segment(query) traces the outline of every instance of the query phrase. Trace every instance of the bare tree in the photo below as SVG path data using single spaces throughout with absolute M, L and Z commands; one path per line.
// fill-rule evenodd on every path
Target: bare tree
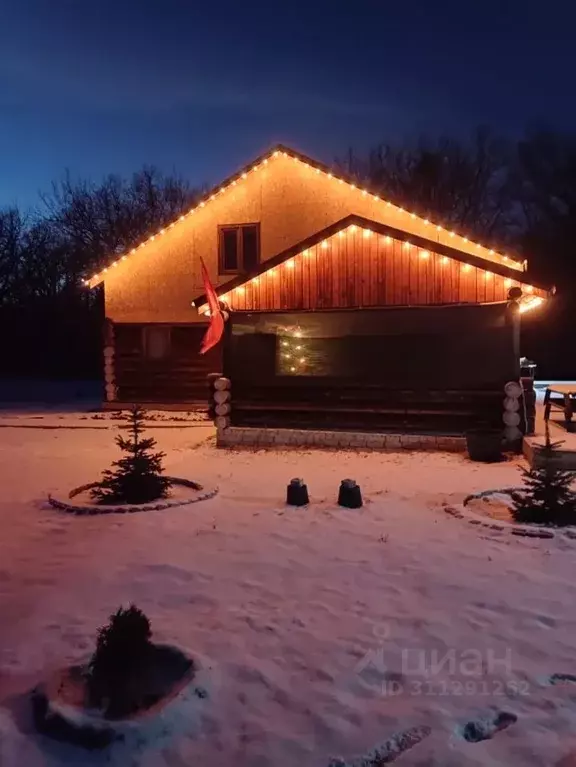
M 518 195 L 525 218 L 525 228 L 523 239 L 527 247 L 534 255 L 539 273 L 552 280 L 558 279 L 555 275 L 561 274 L 576 283 L 576 135 L 559 133 L 547 130 L 542 130 L 528 135 L 518 146 L 518 165 L 516 171 L 518 179 Z
M 17 284 L 17 298 L 20 303 L 27 302 L 34 298 L 54 298 L 66 290 L 75 290 L 77 286 L 74 274 L 69 272 L 68 253 L 68 246 L 59 229 L 54 223 L 48 220 L 39 220 L 27 229 L 22 239 L 22 257 L 19 280 Z
M 126 251 L 191 207 L 198 194 L 188 183 L 177 177 L 164 175 L 154 168 L 146 167 L 133 175 L 129 182 L 116 175 L 110 175 L 98 184 L 86 181 L 75 181 L 67 174 L 53 186 L 51 194 L 43 196 L 46 218 L 58 230 L 60 238 L 65 242 L 67 251 L 67 279 L 77 280 L 98 269 L 115 255 Z
M 25 228 L 25 223 L 19 211 L 13 207 L 0 212 L 0 304 L 4 303 L 10 299 L 18 280 L 22 257 L 22 244 Z
M 464 142 L 446 137 L 435 140 L 421 138 L 415 145 L 399 146 L 387 143 L 380 144 L 364 158 L 358 157 L 351 151 L 343 161 L 337 161 L 338 166 L 356 178 L 359 183 L 367 183 L 393 202 L 428 219 L 440 221 L 455 229 L 487 240 L 510 241 L 517 234 L 518 216 L 513 203 L 510 171 L 514 155 L 513 147 L 506 142 L 493 136 L 487 129 L 479 128 L 469 142 Z

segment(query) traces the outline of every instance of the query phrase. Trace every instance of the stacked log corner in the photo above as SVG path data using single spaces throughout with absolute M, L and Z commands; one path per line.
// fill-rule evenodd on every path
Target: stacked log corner
M 210 391 L 209 398 L 209 416 L 213 421 L 218 430 L 226 429 L 230 424 L 230 415 L 232 407 L 231 402 L 231 383 L 229 379 L 218 373 L 212 373 L 207 376 Z
M 115 371 L 115 347 L 114 326 L 113 322 L 107 319 L 104 328 L 104 374 L 105 398 L 108 403 L 117 400 L 117 391 Z
M 525 425 L 522 413 L 522 387 L 517 381 L 509 381 L 504 388 L 503 412 L 502 417 L 504 424 L 504 439 L 507 447 L 517 452 L 521 451 L 523 432 Z

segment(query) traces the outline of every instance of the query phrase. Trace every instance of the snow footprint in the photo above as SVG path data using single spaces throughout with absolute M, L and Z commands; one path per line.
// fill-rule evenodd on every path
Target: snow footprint
M 387 741 L 362 757 L 348 762 L 338 757 L 331 760 L 328 767 L 383 767 L 388 764 L 394 762 L 406 751 L 414 747 L 431 734 L 432 730 L 427 726 L 416 726 L 395 734 Z
M 507 728 L 516 722 L 518 718 L 515 714 L 509 712 L 501 711 L 494 716 L 482 719 L 471 720 L 462 728 L 461 732 L 462 736 L 466 741 L 474 743 L 490 739 L 498 732 Z
M 569 685 L 576 684 L 576 675 L 563 673 L 553 673 L 549 678 L 549 683 L 553 685 Z

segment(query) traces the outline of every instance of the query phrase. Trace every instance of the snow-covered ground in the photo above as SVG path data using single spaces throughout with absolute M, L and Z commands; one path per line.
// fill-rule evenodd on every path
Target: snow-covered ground
M 45 506 L 43 497 L 95 479 L 116 455 L 112 430 L 2 428 L 0 436 L 0 767 L 54 767 L 86 764 L 149 767 L 326 767 L 333 756 L 352 758 L 413 725 L 430 725 L 433 734 L 398 760 L 399 765 L 446 767 L 555 765 L 576 749 L 576 685 L 550 685 L 552 673 L 576 673 L 576 545 L 562 539 L 532 541 L 473 527 L 442 512 L 442 502 L 460 500 L 470 491 L 513 484 L 518 480 L 518 463 L 481 466 L 451 454 L 311 452 L 225 452 L 214 449 L 211 427 L 154 430 L 170 473 L 221 487 L 217 498 L 188 507 L 129 516 L 71 517 Z M 23 696 L 48 670 L 81 659 L 92 649 L 96 630 L 120 604 L 132 601 L 148 613 L 157 639 L 176 643 L 208 658 L 213 668 L 210 697 L 198 716 L 185 701 L 146 737 L 134 738 L 104 753 L 86 753 L 33 735 Z M 519 721 L 485 741 L 469 744 L 460 730 L 468 721 L 495 716 L 499 710 L 514 713 Z M 334 504 L 340 478 L 356 478 L 368 503 L 359 511 L 342 510 Z M 283 504 L 286 483 L 294 476 L 305 477 L 313 503 L 306 509 L 287 509 Z

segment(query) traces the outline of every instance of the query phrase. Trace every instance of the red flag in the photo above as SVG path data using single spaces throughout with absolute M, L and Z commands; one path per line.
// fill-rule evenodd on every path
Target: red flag
M 223 335 L 224 327 L 224 319 L 221 312 L 217 295 L 209 277 L 204 261 L 200 257 L 203 283 L 210 314 L 210 323 L 201 344 L 200 354 L 204 354 L 218 343 Z

